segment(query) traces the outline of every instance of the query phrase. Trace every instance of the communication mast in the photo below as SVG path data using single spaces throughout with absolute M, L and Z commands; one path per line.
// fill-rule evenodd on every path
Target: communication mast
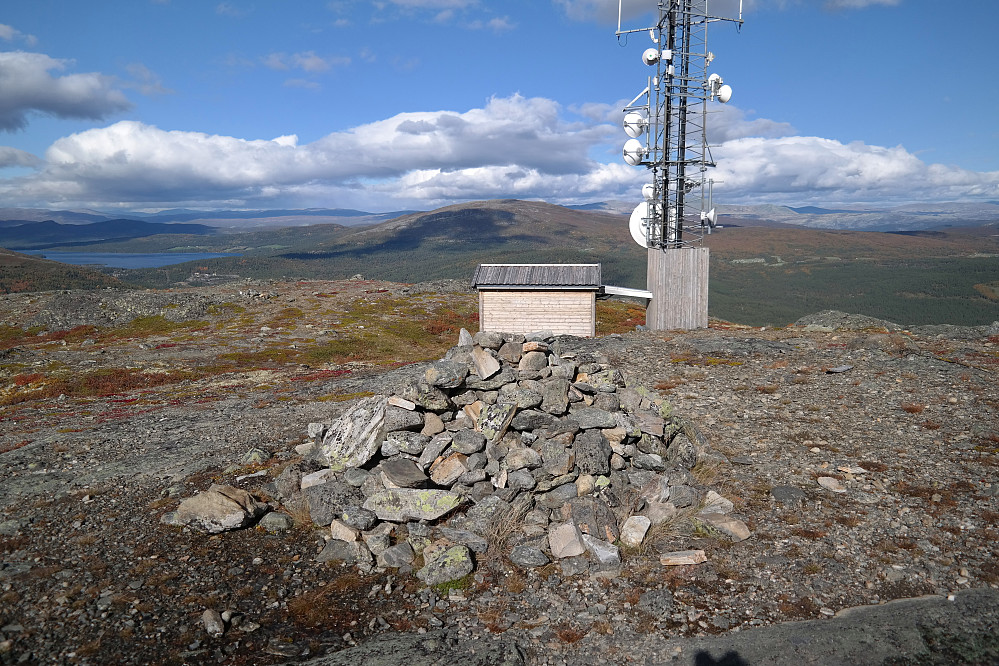
M 707 177 L 708 168 L 715 166 L 707 140 L 708 101 L 728 102 L 733 92 L 718 73 L 707 74 L 715 55 L 708 50 L 707 29 L 711 22 L 730 21 L 742 25 L 742 4 L 740 0 L 738 19 L 710 15 L 707 0 L 657 0 L 657 20 L 653 27 L 625 30 L 621 27 L 621 0 L 619 2 L 618 41 L 626 41 L 629 35 L 646 33 L 653 44 L 642 52 L 642 62 L 653 70 L 644 89 L 624 109 L 623 129 L 629 138 L 622 151 L 625 162 L 633 166 L 646 166 L 652 180 L 641 189 L 644 201 L 633 210 L 628 227 L 635 242 L 649 249 L 648 288 L 654 294 L 646 321 L 650 329 L 707 327 L 707 248 L 701 247 L 704 235 L 716 227 L 717 213 L 708 195 L 712 183 Z M 678 253 L 673 251 L 697 249 L 698 253 Z

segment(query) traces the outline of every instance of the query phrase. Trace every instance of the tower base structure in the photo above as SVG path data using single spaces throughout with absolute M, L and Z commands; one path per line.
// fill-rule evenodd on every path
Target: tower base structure
M 647 309 L 646 327 L 651 330 L 686 330 L 708 327 L 709 247 L 690 247 L 664 249 L 652 248 L 648 249 L 647 288 L 653 295 Z

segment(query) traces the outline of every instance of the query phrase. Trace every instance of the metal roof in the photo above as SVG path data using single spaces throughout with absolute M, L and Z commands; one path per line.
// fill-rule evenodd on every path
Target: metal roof
M 478 289 L 523 289 L 527 288 L 588 289 L 598 290 L 601 285 L 601 264 L 480 264 L 474 274 L 472 284 Z

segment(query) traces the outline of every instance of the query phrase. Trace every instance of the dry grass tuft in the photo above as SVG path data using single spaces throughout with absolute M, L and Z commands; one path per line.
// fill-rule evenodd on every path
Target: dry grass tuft
M 904 403 L 900 405 L 902 410 L 908 413 L 913 414 L 918 414 L 922 412 L 926 407 L 923 405 L 912 403 Z

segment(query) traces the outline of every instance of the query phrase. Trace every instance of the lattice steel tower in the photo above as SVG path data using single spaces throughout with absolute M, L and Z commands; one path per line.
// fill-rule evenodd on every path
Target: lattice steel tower
M 649 309 L 661 319 L 665 307 L 675 310 L 692 308 L 697 311 L 693 325 L 684 317 L 666 319 L 667 327 L 691 328 L 707 326 L 707 248 L 702 259 L 686 255 L 656 256 L 652 253 L 697 247 L 715 225 L 718 216 L 711 202 L 713 181 L 707 178 L 708 168 L 715 166 L 707 139 L 708 101 L 728 102 L 733 92 L 718 74 L 707 74 L 714 56 L 708 49 L 707 24 L 718 21 L 731 21 L 742 25 L 742 8 L 740 0 L 738 19 L 713 16 L 708 11 L 709 0 L 657 0 L 658 21 L 652 27 L 628 30 L 621 29 L 620 0 L 617 38 L 624 43 L 630 34 L 647 33 L 653 44 L 642 53 L 643 63 L 656 69 L 646 87 L 624 109 L 624 130 L 630 138 L 623 148 L 624 161 L 633 166 L 646 166 L 652 178 L 642 189 L 644 201 L 632 213 L 629 226 L 633 240 L 649 249 L 649 290 L 656 295 Z M 682 270 L 671 278 L 655 267 L 675 264 L 677 260 L 692 262 L 689 275 Z M 669 292 L 664 292 L 663 280 L 685 280 L 695 282 L 687 297 L 680 285 L 668 284 Z M 704 303 L 676 303 L 685 299 Z M 666 326 L 652 323 L 649 327 L 660 328 Z
M 727 102 L 733 93 L 718 74 L 706 74 L 714 55 L 708 51 L 707 28 L 709 23 L 723 20 L 741 23 L 741 5 L 738 19 L 711 16 L 708 12 L 708 0 L 658 0 L 658 21 L 650 28 L 622 30 L 619 19 L 618 38 L 634 33 L 648 33 L 654 45 L 643 52 L 642 61 L 656 69 L 655 74 L 648 77 L 648 85 L 625 109 L 624 131 L 631 137 L 624 147 L 624 161 L 635 166 L 643 165 L 652 171 L 652 182 L 643 189 L 645 201 L 636 211 L 647 247 L 669 248 L 700 243 L 704 232 L 713 227 L 717 217 L 710 206 L 710 193 L 706 173 L 714 164 L 706 137 L 707 102 L 713 100 Z M 700 195 L 696 209 L 691 212 L 687 195 L 697 190 Z

